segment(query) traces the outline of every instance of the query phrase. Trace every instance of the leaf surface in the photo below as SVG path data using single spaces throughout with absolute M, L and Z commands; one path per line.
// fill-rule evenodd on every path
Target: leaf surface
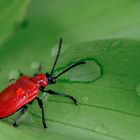
M 31 106 L 29 108 L 29 112 L 21 119 L 20 126 L 16 129 L 9 125 L 13 122 L 17 115 L 17 114 L 3 120 L 0 126 L 2 130 L 0 133 L 0 137 L 4 139 L 14 138 L 15 139 L 38 139 L 42 140 L 46 139 L 51 140 L 58 139 L 65 139 L 70 140 L 74 139 L 101 140 L 140 140 L 140 81 L 140 67 L 139 63 L 140 53 L 140 42 L 138 38 L 140 34 L 139 26 L 140 20 L 138 17 L 140 3 L 137 1 L 124 0 L 112 1 L 107 0 L 103 1 L 90 0 L 86 1 L 80 0 L 76 1 L 72 0 L 67 2 L 63 0 L 58 1 L 50 0 L 40 0 L 42 1 L 33 0 L 27 18 L 27 22 L 26 26 L 20 28 L 0 49 L 0 65 L 1 69 L 0 78 L 0 89 L 2 89 L 8 85 L 8 81 L 10 76 L 13 71 L 20 69 L 25 73 L 31 75 L 36 72 L 36 69 L 32 69 L 34 64 L 41 62 L 43 63 L 43 72 L 49 72 L 53 64 L 59 39 L 62 35 L 64 39 L 64 43 L 58 64 L 57 65 L 56 73 L 72 63 L 82 60 L 88 61 L 90 60 L 95 61 L 89 65 L 80 66 L 59 78 L 57 84 L 48 86 L 46 89 L 51 89 L 60 92 L 70 94 L 76 97 L 80 103 L 77 107 L 68 99 L 52 96 L 46 96 L 43 100 L 45 104 L 46 118 L 48 125 L 48 129 L 44 130 L 41 125 L 41 113 L 36 102 Z M 96 76 L 93 79 L 94 72 Z

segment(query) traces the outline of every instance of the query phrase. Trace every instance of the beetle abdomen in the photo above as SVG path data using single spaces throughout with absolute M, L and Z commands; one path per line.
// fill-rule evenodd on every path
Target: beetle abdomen
M 14 113 L 24 106 L 26 104 L 30 102 L 36 98 L 38 96 L 39 90 L 37 86 L 34 82 L 30 80 L 30 77 L 26 76 L 22 76 L 21 78 L 11 85 L 9 86 L 0 93 L 0 118 L 3 118 L 8 116 Z

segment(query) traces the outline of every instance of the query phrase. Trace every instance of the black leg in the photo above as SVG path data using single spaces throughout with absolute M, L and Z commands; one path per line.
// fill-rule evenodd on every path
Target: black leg
M 24 74 L 19 70 L 18 69 L 19 77 L 22 77 Z
M 9 84 L 11 84 L 15 82 L 17 80 L 13 78 L 9 80 Z
M 46 128 L 47 128 L 47 126 L 45 120 L 45 119 L 44 106 L 42 100 L 38 98 L 35 99 L 38 101 L 39 108 L 40 106 L 42 113 L 42 119 L 43 127 Z
M 40 63 L 38 67 L 38 73 L 40 73 L 42 69 L 42 63 Z
M 52 95 L 56 95 L 66 97 L 72 100 L 75 104 L 76 105 L 78 105 L 78 102 L 74 96 L 73 98 L 73 96 L 61 93 L 57 93 L 57 92 L 51 90 L 47 90 L 47 91 L 43 89 L 41 89 L 42 92 L 46 92 Z
M 20 112 L 15 121 L 13 124 L 14 127 L 17 127 L 18 126 L 18 122 L 22 115 L 27 111 L 28 107 L 29 106 L 25 105 Z

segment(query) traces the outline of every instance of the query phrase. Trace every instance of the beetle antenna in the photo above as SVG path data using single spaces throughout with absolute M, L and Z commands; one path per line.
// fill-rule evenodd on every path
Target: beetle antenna
M 58 61 L 58 60 L 60 53 L 62 45 L 62 40 L 63 42 L 62 38 L 60 38 L 58 51 L 53 65 L 52 70 L 51 69 L 50 75 L 52 75 L 54 71 L 54 69 Z
M 82 62 L 78 62 L 70 66 L 64 70 L 56 76 L 54 78 L 56 79 L 60 76 L 68 71 L 73 68 L 79 65 L 87 63 L 83 61 Z

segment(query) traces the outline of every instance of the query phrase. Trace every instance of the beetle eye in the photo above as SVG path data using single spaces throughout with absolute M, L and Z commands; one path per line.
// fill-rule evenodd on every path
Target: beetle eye
M 51 84 L 55 84 L 56 82 L 55 78 L 49 76 L 48 79 L 48 83 Z

